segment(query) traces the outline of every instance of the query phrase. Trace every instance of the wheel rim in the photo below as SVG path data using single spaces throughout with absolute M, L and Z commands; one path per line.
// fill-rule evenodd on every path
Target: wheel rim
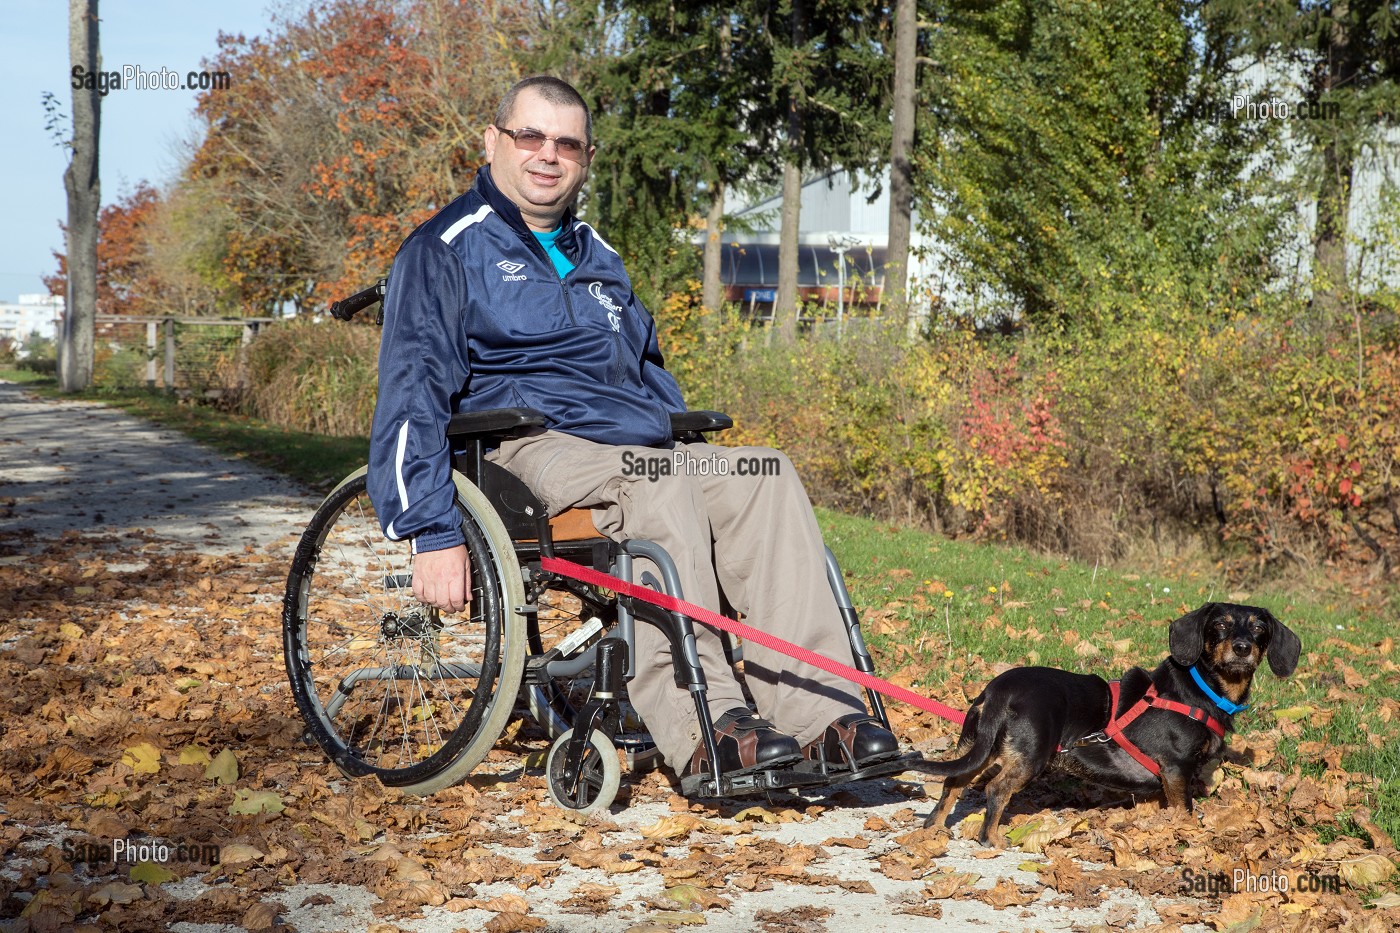
M 558 805 L 571 809 L 590 812 L 610 805 L 616 796 L 620 771 L 615 752 L 597 734 L 590 734 L 586 744 L 578 783 L 572 790 L 565 788 L 564 773 L 567 756 L 567 748 L 573 734 L 571 729 L 555 741 L 548 757 L 548 784 L 551 797 Z
M 340 769 L 353 776 L 374 774 L 387 784 L 398 786 L 426 780 L 453 763 L 472 739 L 491 702 L 500 668 L 501 596 L 484 538 L 471 516 L 463 513 L 463 526 L 472 560 L 473 600 L 466 612 L 449 615 L 420 605 L 411 594 L 412 559 L 408 543 L 385 540 L 361 475 L 348 481 L 326 500 L 298 548 L 287 595 L 287 660 L 296 698 L 316 740 Z

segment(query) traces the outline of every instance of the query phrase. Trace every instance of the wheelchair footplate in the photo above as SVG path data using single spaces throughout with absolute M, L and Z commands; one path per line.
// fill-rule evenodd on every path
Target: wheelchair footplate
M 681 795 L 690 798 L 711 798 L 747 796 L 783 790 L 794 790 L 828 783 L 826 776 L 799 768 L 762 770 L 721 774 L 717 785 L 712 775 L 707 772 L 681 777 Z
M 923 755 L 915 751 L 910 751 L 893 758 L 873 762 L 861 768 L 853 770 L 840 767 L 831 767 L 827 763 L 818 761 L 807 761 L 797 767 L 801 771 L 818 777 L 821 784 L 836 785 L 898 775 L 906 771 L 918 770 L 918 766 L 926 761 Z

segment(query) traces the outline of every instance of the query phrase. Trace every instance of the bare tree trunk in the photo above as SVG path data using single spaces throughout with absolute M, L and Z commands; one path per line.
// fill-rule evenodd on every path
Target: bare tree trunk
M 787 151 L 784 159 L 779 254 L 779 269 L 774 311 L 774 325 L 783 344 L 792 344 L 796 340 L 798 316 L 797 288 L 798 266 L 798 236 L 800 220 L 801 176 L 801 157 L 803 142 L 803 84 L 796 78 L 789 90 L 789 108 L 787 124 Z M 802 0 L 792 0 L 792 43 L 795 52 L 805 43 L 805 13 Z
M 65 393 L 87 388 L 92 381 L 96 290 L 98 214 L 100 205 L 98 147 L 100 124 L 100 95 L 96 87 L 73 89 L 73 156 L 64 176 L 68 210 L 66 256 L 68 278 L 59 359 L 60 386 Z M 81 66 L 88 75 L 100 71 L 97 0 L 69 0 L 70 66 Z
M 914 140 L 917 36 L 916 0 L 896 0 L 894 19 L 894 75 L 892 136 L 890 152 L 890 201 L 887 256 L 884 285 L 887 307 L 893 319 L 905 318 L 908 325 L 907 280 L 912 211 L 913 172 L 910 158 Z
M 719 311 L 723 304 L 722 259 L 722 226 L 724 210 L 725 186 L 722 181 L 712 185 L 711 195 L 712 199 L 707 218 L 706 239 L 703 255 L 702 290 L 702 302 L 704 307 L 712 311 Z
M 798 257 L 798 233 L 800 221 L 801 171 L 796 162 L 788 161 L 784 163 L 782 193 L 780 237 L 778 263 L 779 267 L 774 312 L 774 323 L 781 341 L 787 345 L 796 341 L 798 314 L 797 289 Z
M 1343 127 L 1328 124 L 1329 138 L 1323 150 L 1323 167 L 1318 191 L 1314 237 L 1314 276 L 1318 290 L 1315 296 L 1325 325 L 1330 326 L 1340 312 L 1347 289 L 1347 238 L 1353 166 L 1352 144 Z M 1347 23 L 1348 0 L 1333 0 L 1331 11 L 1332 21 L 1329 34 L 1328 67 L 1323 90 L 1346 88 L 1354 81 L 1359 67 Z
M 722 261 L 724 204 L 727 188 L 725 170 L 719 169 L 714 172 L 716 178 L 711 187 L 711 202 L 707 217 L 705 246 L 703 253 L 702 282 L 702 307 L 714 312 L 721 310 L 723 303 Z M 722 12 L 719 28 L 719 71 L 728 77 L 732 70 L 732 39 L 729 14 Z M 713 325 L 716 319 L 713 315 L 702 318 L 707 327 Z

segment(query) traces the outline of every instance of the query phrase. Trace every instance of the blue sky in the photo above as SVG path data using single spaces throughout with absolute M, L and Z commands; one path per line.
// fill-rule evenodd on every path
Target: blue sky
M 67 216 L 62 177 L 68 156 L 45 131 L 41 94 L 47 90 L 59 96 L 65 114 L 71 114 L 70 66 L 68 56 L 67 3 L 62 0 L 5 0 L 0 5 L 0 107 L 5 132 L 0 147 L 0 301 L 13 301 L 18 294 L 43 291 L 40 275 L 55 271 L 52 251 L 63 247 L 59 222 Z M 266 2 L 202 4 L 164 0 L 99 0 L 102 70 L 119 70 L 124 64 L 155 72 L 164 67 L 183 75 L 214 55 L 219 32 L 263 35 L 271 22 Z M 175 176 L 182 161 L 183 150 L 196 131 L 194 91 L 129 89 L 109 93 L 102 101 L 100 163 L 103 205 L 118 199 L 143 179 L 161 187 Z

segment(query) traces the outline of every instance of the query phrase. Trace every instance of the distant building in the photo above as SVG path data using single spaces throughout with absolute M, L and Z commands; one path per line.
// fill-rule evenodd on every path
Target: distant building
M 9 338 L 21 345 L 36 331 L 40 336 L 56 340 L 58 323 L 63 317 L 64 297 L 44 294 L 21 294 L 16 303 L 0 303 L 0 339 Z
M 798 242 L 799 249 L 797 281 L 800 300 L 821 302 L 831 316 L 840 308 L 869 310 L 883 302 L 888 245 L 889 171 L 878 181 L 858 173 L 838 172 L 809 179 L 802 187 Z M 770 315 L 777 288 L 781 195 L 751 204 L 731 194 L 726 203 L 727 224 L 722 239 L 721 278 L 726 290 L 725 300 L 738 302 L 761 317 Z M 926 286 L 937 279 L 930 261 L 920 262 L 920 253 L 927 254 L 917 215 L 913 222 L 908 273 L 916 304 L 926 305 L 934 296 Z

